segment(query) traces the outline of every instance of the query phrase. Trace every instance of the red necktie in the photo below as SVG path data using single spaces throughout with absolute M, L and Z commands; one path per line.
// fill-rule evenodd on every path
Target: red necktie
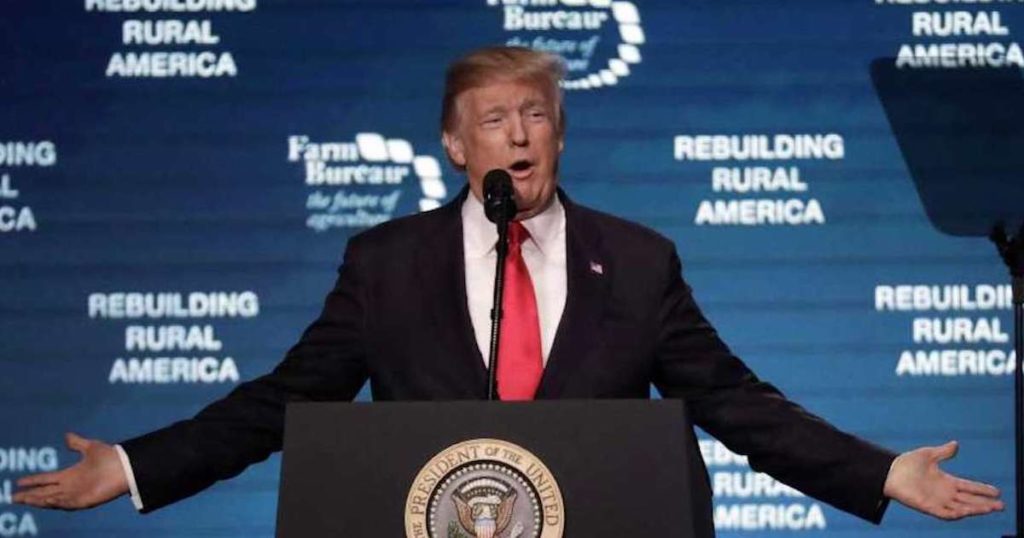
M 508 253 L 505 262 L 505 286 L 502 304 L 503 318 L 498 351 L 497 382 L 500 400 L 532 400 L 539 384 L 543 371 L 538 312 L 533 285 L 521 251 L 522 243 L 529 238 L 529 233 L 519 221 L 512 221 L 508 228 Z

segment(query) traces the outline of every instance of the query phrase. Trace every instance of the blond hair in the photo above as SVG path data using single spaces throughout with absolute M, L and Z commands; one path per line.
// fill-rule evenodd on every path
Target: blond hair
M 504 80 L 523 81 L 531 81 L 551 91 L 555 98 L 558 117 L 557 126 L 559 134 L 564 132 L 565 116 L 562 105 L 562 94 L 559 84 L 566 72 L 563 60 L 558 56 L 524 47 L 502 46 L 495 46 L 478 49 L 455 61 L 447 68 L 441 116 L 441 132 L 453 132 L 458 122 L 458 97 L 467 90 L 483 86 L 492 82 Z

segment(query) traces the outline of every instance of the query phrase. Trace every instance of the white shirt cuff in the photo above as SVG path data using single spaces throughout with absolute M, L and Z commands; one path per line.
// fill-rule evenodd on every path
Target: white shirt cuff
M 142 511 L 143 507 L 141 496 L 138 490 L 131 464 L 126 452 L 119 444 L 115 444 L 114 447 L 120 459 L 128 483 L 131 499 L 136 510 Z

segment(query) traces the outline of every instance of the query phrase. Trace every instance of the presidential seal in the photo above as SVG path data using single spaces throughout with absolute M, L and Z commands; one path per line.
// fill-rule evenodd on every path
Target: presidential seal
M 565 519 L 562 495 L 551 472 L 536 456 L 518 445 L 497 439 L 477 439 L 462 442 L 444 449 L 430 460 L 417 475 L 410 490 L 405 507 L 406 538 L 562 538 Z

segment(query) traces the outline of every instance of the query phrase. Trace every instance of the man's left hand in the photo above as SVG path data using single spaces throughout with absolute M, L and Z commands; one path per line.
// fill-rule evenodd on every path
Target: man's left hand
M 952 458 L 956 454 L 958 447 L 956 440 L 937 447 L 924 447 L 900 454 L 892 464 L 883 489 L 884 495 L 921 512 L 946 520 L 952 520 L 1004 510 L 998 489 L 990 485 L 960 478 L 939 469 L 939 462 Z

